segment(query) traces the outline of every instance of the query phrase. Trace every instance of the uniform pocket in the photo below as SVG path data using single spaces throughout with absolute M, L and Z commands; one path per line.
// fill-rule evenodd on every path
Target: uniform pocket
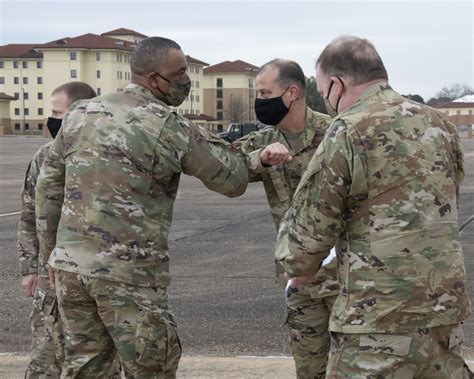
M 136 334 L 136 357 L 139 365 L 146 368 L 151 371 L 157 370 L 160 371 L 166 371 L 176 369 L 182 352 L 181 345 L 177 333 L 176 326 L 173 321 L 169 319 L 170 316 L 164 312 L 141 307 L 138 312 Z
M 369 334 L 360 336 L 359 350 L 366 353 L 373 354 L 390 354 L 400 356 L 405 356 L 409 354 L 412 338 L 411 337 L 400 335 L 374 334 Z
M 45 299 L 46 293 L 47 292 L 40 288 L 37 288 L 37 289 L 35 292 L 33 301 L 33 305 L 37 310 L 42 311 L 44 306 Z

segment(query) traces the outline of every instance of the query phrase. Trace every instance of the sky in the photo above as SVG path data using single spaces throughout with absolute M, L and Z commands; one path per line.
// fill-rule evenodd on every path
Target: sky
M 100 34 L 120 27 L 131 29 L 149 36 L 161 36 L 173 39 L 180 44 L 185 53 L 210 64 L 239 59 L 259 66 L 276 57 L 292 59 L 299 63 L 307 76 L 315 76 L 314 64 L 322 49 L 337 36 L 348 34 L 366 38 L 375 45 L 385 64 L 392 87 L 401 94 L 420 94 L 426 101 L 443 87 L 458 82 L 474 86 L 474 57 L 473 36 L 474 10 L 473 1 L 387 1 L 383 0 L 371 1 L 290 1 L 250 0 L 232 1 L 217 0 L 211 1 L 144 1 L 80 0 L 44 1 L 0 0 L 0 45 L 12 43 L 43 43 L 66 37 L 72 37 L 87 33 Z

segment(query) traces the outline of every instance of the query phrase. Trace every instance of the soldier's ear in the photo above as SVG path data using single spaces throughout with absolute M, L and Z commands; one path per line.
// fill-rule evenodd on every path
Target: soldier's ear
M 293 84 L 289 87 L 288 91 L 290 95 L 290 99 L 288 99 L 292 102 L 297 100 L 301 97 L 300 94 L 300 89 L 297 85 Z
M 158 80 L 159 78 L 157 74 L 158 73 L 152 72 L 145 74 L 144 76 L 146 80 L 153 88 L 157 88 L 158 86 Z

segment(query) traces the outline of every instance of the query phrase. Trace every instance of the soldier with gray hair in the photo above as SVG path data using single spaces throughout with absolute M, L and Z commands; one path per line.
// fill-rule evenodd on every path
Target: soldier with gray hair
M 300 66 L 294 61 L 282 59 L 274 59 L 260 67 L 256 79 L 257 97 L 255 101 L 255 110 L 258 119 L 269 126 L 258 132 L 252 133 L 235 142 L 233 146 L 249 154 L 249 181 L 254 182 L 262 181 L 277 231 L 285 212 L 290 206 L 294 193 L 307 166 L 323 138 L 330 121 L 330 116 L 311 110 L 306 104 L 306 79 Z M 277 281 L 286 287 L 286 322 L 289 332 L 289 342 L 294 360 L 298 378 L 315 378 L 324 376 L 327 364 L 330 341 L 328 324 L 331 308 L 339 289 L 336 276 L 335 261 L 328 264 L 308 284 L 294 287 L 291 282 L 286 283 L 282 266 L 277 261 L 276 270 Z M 273 167 L 268 164 L 267 156 L 275 154 L 275 150 L 289 152 L 291 159 Z
M 288 274 L 301 284 L 314 276 L 332 246 L 336 243 L 338 276 L 340 291 L 332 310 L 330 321 L 331 341 L 327 377 L 428 378 L 466 378 L 471 375 L 461 354 L 462 335 L 461 322 L 470 315 L 470 302 L 467 294 L 464 261 L 458 233 L 458 190 L 463 177 L 463 158 L 460 140 L 455 126 L 439 111 L 400 96 L 389 85 L 386 70 L 374 46 L 367 40 L 350 36 L 343 36 L 333 41 L 323 50 L 316 64 L 316 78 L 318 90 L 325 99 L 328 110 L 335 114 L 324 139 L 304 174 L 280 228 L 276 256 L 283 264 Z
M 186 58 L 178 44 L 166 38 L 152 37 L 142 41 L 136 48 L 131 59 L 132 82 L 123 92 L 109 94 L 76 104 L 65 117 L 64 123 L 46 159 L 37 187 L 38 224 L 40 231 L 40 251 L 50 260 L 65 337 L 64 377 L 105 378 L 111 376 L 110 367 L 117 351 L 127 378 L 175 377 L 181 352 L 174 316 L 168 306 L 168 287 L 170 283 L 168 246 L 167 241 L 181 172 L 197 177 L 210 189 L 231 197 L 240 195 L 245 191 L 248 180 L 245 156 L 231 151 L 228 144 L 173 112 L 169 106 L 178 106 L 188 95 L 190 88 Z

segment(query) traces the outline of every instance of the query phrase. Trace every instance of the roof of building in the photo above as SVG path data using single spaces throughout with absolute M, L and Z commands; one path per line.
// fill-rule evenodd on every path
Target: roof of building
M 472 95 L 466 95 L 462 97 L 455 100 L 452 101 L 454 102 L 463 102 L 474 103 L 474 94 L 470 94 Z
M 9 44 L 8 45 L 0 46 L 0 58 L 42 58 L 43 54 L 39 51 L 35 50 L 36 44 Z
M 194 120 L 213 121 L 218 121 L 217 118 L 204 114 L 203 115 L 202 113 L 198 115 L 194 114 L 184 114 L 184 117 L 190 120 Z
M 109 49 L 118 50 L 133 51 L 133 49 L 136 44 L 129 42 L 106 36 L 88 33 L 75 37 L 66 37 L 41 45 L 37 45 L 37 49 L 59 49 L 57 48 L 78 49 L 82 48 L 89 49 Z
M 148 38 L 148 36 L 130 29 L 123 28 L 120 28 L 107 32 L 101 34 L 102 36 L 107 35 L 121 35 L 119 36 L 128 35 L 132 35 L 141 37 L 146 38 Z
M 208 67 L 204 69 L 204 74 L 225 73 L 257 73 L 258 67 L 256 66 L 241 60 L 237 60 L 235 61 L 225 61 Z
M 187 62 L 190 63 L 198 64 L 204 66 L 209 66 L 209 64 L 205 62 L 195 58 L 188 55 L 186 55 Z
M 457 102 L 454 101 L 450 102 L 436 105 L 433 107 L 437 108 L 441 108 L 443 109 L 450 108 L 474 108 L 474 102 Z
M 0 92 L 0 100 L 16 100 L 16 98 L 12 96 L 6 94 L 2 92 Z

